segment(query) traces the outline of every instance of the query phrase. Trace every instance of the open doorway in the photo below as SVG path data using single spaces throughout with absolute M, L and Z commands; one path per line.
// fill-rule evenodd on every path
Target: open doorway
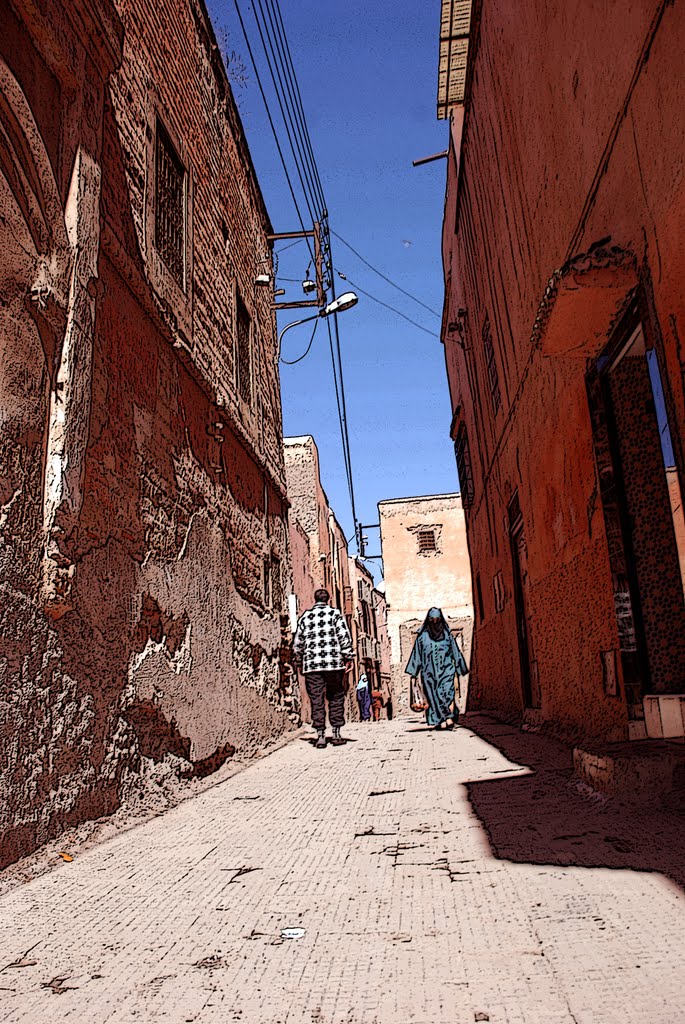
M 681 692 L 685 669 L 685 520 L 662 373 L 657 354 L 635 309 L 633 315 L 589 373 L 588 386 L 596 457 L 612 575 L 624 688 L 630 719 L 643 718 L 642 699 L 646 693 Z

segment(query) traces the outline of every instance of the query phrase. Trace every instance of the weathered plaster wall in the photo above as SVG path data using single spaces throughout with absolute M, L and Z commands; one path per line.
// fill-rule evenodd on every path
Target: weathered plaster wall
M 111 811 L 144 756 L 158 760 L 170 752 L 192 760 L 199 772 L 210 771 L 236 750 L 251 752 L 298 721 L 299 698 L 283 654 L 283 599 L 291 590 L 274 319 L 267 298 L 254 289 L 255 265 L 268 254 L 269 225 L 241 127 L 203 8 L 196 0 L 54 3 L 45 15 L 21 0 L 0 10 L 0 120 L 5 131 L 0 147 L 0 228 L 4 257 L 0 275 L 0 720 L 0 865 L 32 849 L 69 824 Z M 158 117 L 172 133 L 187 171 L 186 287 L 173 284 L 154 243 L 154 148 Z M 240 394 L 235 363 L 237 291 L 251 316 L 250 393 Z
M 541 331 L 533 329 L 541 301 L 554 271 L 603 239 L 631 256 L 649 329 L 667 378 L 667 402 L 676 431 L 677 460 L 680 470 L 685 406 L 680 336 L 685 313 L 681 283 L 685 262 L 682 222 L 685 210 L 683 126 L 674 112 L 682 108 L 685 95 L 680 56 L 685 39 L 685 19 L 678 5 L 651 0 L 628 5 L 547 4 L 531 0 L 517 5 L 474 3 L 465 118 L 454 119 L 443 236 L 446 297 L 444 324 L 445 354 L 457 432 L 462 422 L 468 430 L 475 500 L 466 517 L 474 580 L 480 579 L 485 614 L 477 619 L 470 697 L 484 706 L 511 717 L 523 717 L 507 505 L 518 488 L 527 554 L 528 629 L 541 690 L 541 709 L 526 716 L 566 735 L 620 739 L 628 735 L 625 699 L 605 692 L 600 652 L 617 649 L 618 637 L 584 377 L 587 357 L 596 358 L 608 340 L 600 288 L 578 318 L 572 311 L 556 330 L 579 353 L 545 354 Z M 482 334 L 486 318 L 490 321 L 501 402 L 492 401 Z M 515 52 L 526 52 L 526 60 L 511 62 Z

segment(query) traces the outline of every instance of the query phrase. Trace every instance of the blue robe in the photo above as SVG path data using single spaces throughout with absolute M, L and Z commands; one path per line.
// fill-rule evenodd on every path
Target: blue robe
M 450 632 L 446 631 L 440 640 L 433 640 L 427 630 L 423 630 L 417 637 L 405 671 L 409 676 L 417 676 L 420 670 L 423 686 L 429 706 L 426 712 L 427 725 L 436 726 L 448 719 L 456 720 L 459 713 L 455 699 L 454 674 L 466 675 L 468 671 L 463 655 Z

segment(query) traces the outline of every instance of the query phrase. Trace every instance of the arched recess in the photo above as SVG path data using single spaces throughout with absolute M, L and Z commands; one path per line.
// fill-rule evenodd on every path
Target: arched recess
M 0 232 L 2 239 L 0 267 L 0 530 L 4 535 L 6 557 L 0 561 L 0 582 L 30 592 L 37 576 L 42 550 L 42 494 L 50 387 L 67 318 L 69 283 L 72 261 L 62 202 L 44 141 L 23 90 L 4 60 L 0 58 Z

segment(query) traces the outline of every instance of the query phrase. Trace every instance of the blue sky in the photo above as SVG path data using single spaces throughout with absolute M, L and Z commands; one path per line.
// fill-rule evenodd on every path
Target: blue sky
M 444 159 L 414 169 L 411 160 L 446 149 L 449 128 L 435 117 L 440 0 L 420 4 L 413 0 L 352 0 L 344 4 L 336 0 L 281 0 L 281 8 L 333 229 L 379 269 L 440 314 L 443 305 L 440 241 L 446 170 Z M 458 481 L 449 430 L 450 408 L 442 344 L 361 294 L 359 305 L 339 316 L 357 515 L 364 524 L 377 522 L 377 500 L 408 495 L 457 491 Z M 327 333 L 322 322 L 309 355 L 298 366 L 281 366 L 285 435 L 312 433 L 320 450 L 323 486 L 349 538 L 353 531 L 336 408 Z M 297 230 L 298 224 L 232 0 L 208 0 L 218 36 L 223 30 L 247 67 L 247 84 L 234 88 L 261 187 L 276 231 Z M 334 265 L 362 288 L 438 334 L 441 321 L 381 280 L 333 237 Z M 302 242 L 281 254 L 278 275 L 302 279 L 309 258 Z M 283 356 L 294 360 L 309 343 L 311 324 L 292 328 L 284 337 Z M 249 3 L 239 0 L 256 57 L 262 56 Z M 279 313 L 280 328 L 307 311 L 288 311 Z M 303 298 L 300 286 L 283 282 L 291 299 Z M 379 553 L 378 531 L 371 531 L 369 553 Z M 262 62 L 260 69 L 265 87 L 269 77 Z M 348 287 L 338 278 L 337 293 Z

